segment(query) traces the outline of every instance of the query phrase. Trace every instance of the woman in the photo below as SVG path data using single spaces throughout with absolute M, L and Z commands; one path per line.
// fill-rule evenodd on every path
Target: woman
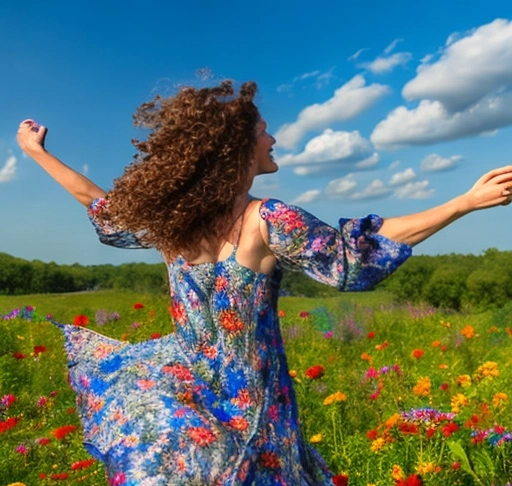
M 303 439 L 298 421 L 296 401 L 286 362 L 277 315 L 277 296 L 284 264 L 300 268 L 311 277 L 342 290 L 363 290 L 385 278 L 410 256 L 411 247 L 472 210 L 511 203 L 512 166 L 494 170 L 482 177 L 469 192 L 443 205 L 415 215 L 383 220 L 374 215 L 354 220 L 340 220 L 340 231 L 332 228 L 301 209 L 275 200 L 255 200 L 248 193 L 255 176 L 278 170 L 271 153 L 274 141 L 253 102 L 257 85 L 246 82 L 236 97 L 229 81 L 213 89 L 184 88 L 172 99 L 157 99 L 138 108 L 134 122 L 151 129 L 147 141 L 134 141 L 139 153 L 108 195 L 85 177 L 68 167 L 44 149 L 46 128 L 26 119 L 18 129 L 19 146 L 86 207 L 102 242 L 124 248 L 153 247 L 161 251 L 169 273 L 170 291 L 176 332 L 162 338 L 132 345 L 108 338 L 83 328 L 59 324 L 65 335 L 71 385 L 75 388 L 86 448 L 104 463 L 111 484 L 142 485 L 331 485 L 333 478 L 320 457 Z

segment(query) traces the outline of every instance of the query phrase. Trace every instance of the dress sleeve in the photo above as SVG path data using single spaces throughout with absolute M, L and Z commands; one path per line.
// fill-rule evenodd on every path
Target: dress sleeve
M 412 249 L 409 245 L 393 241 L 377 233 L 383 222 L 382 218 L 374 214 L 358 219 L 339 219 L 340 229 L 338 230 L 321 221 L 303 209 L 272 199 L 262 200 L 260 208 L 260 216 L 266 221 L 269 234 L 269 247 L 279 261 L 286 265 L 301 270 L 313 279 L 344 291 L 364 290 L 369 289 L 392 273 L 412 254 Z
M 108 216 L 108 200 L 104 198 L 94 199 L 88 209 L 88 216 L 95 229 L 100 241 L 105 244 L 111 246 L 128 249 L 133 249 L 152 248 L 140 240 L 142 234 L 129 232 L 113 225 Z

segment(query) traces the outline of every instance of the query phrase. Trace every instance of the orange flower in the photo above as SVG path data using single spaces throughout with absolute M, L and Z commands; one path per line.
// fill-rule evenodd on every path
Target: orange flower
M 389 344 L 387 340 L 380 344 L 376 345 L 375 348 L 376 350 L 380 351 L 388 347 Z
M 229 421 L 229 425 L 232 427 L 236 430 L 244 431 L 245 430 L 249 427 L 249 424 L 245 418 L 240 416 L 235 416 Z
M 360 357 L 364 360 L 370 362 L 372 362 L 373 358 L 368 354 L 369 353 L 363 352 Z
M 287 315 L 286 314 L 284 310 L 279 310 L 278 315 L 278 317 L 283 318 Z
M 220 313 L 220 320 L 221 324 L 228 332 L 235 333 L 241 331 L 244 327 L 243 323 L 238 315 L 235 311 L 231 310 L 225 310 Z
M 419 359 L 423 357 L 424 353 L 425 352 L 421 349 L 414 349 L 411 354 L 412 357 L 416 359 Z
M 469 387 L 471 384 L 471 379 L 470 375 L 466 375 L 468 374 L 464 375 L 461 375 L 457 377 L 457 382 L 459 386 L 465 387 Z
M 504 402 L 508 400 L 508 396 L 507 394 L 502 392 L 497 392 L 494 396 L 492 400 L 492 404 L 494 407 L 498 407 L 503 406 Z
M 426 396 L 430 395 L 432 386 L 431 379 L 428 377 L 423 377 L 418 380 L 417 384 L 413 387 L 413 391 L 416 395 L 421 396 Z
M 217 439 L 212 431 L 205 427 L 197 426 L 199 427 L 190 427 L 187 431 L 189 436 L 200 446 L 206 446 L 214 442 Z
M 63 439 L 69 434 L 73 432 L 77 429 L 77 427 L 73 425 L 64 425 L 52 431 L 52 433 L 56 439 L 60 440 Z
M 470 339 L 474 337 L 475 336 L 475 332 L 474 328 L 470 325 L 466 325 L 461 331 L 461 334 L 468 339 Z
M 435 342 L 434 340 L 431 344 L 432 347 L 440 347 L 442 343 L 440 342 L 442 341 L 437 340 Z

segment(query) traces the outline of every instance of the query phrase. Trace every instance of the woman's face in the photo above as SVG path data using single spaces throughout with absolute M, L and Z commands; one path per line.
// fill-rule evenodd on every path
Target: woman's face
M 267 133 L 267 125 L 265 121 L 260 119 L 256 126 L 256 143 L 253 156 L 254 172 L 254 176 L 264 174 L 274 173 L 278 170 L 278 166 L 275 162 L 271 153 L 273 150 L 273 146 L 275 143 L 274 137 Z

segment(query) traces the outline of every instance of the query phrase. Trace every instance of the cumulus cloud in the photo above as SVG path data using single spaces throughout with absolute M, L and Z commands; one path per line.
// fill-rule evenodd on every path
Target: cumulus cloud
M 454 155 L 450 157 L 442 157 L 435 153 L 433 153 L 428 155 L 421 161 L 420 166 L 422 171 L 427 172 L 441 171 L 450 169 L 456 166 L 458 162 L 462 160 L 462 155 Z
M 441 102 L 437 101 L 422 100 L 417 108 L 409 109 L 403 106 L 397 108 L 390 113 L 385 120 L 378 123 L 370 137 L 373 144 L 379 149 L 396 149 L 408 145 L 425 145 L 444 141 L 473 136 L 487 132 L 512 124 L 512 91 L 500 95 L 490 96 L 484 98 L 468 109 L 462 112 L 450 114 Z
M 331 198 L 341 198 L 348 197 L 353 190 L 357 187 L 357 183 L 352 173 L 346 176 L 341 178 L 335 179 L 329 182 L 324 191 L 327 196 Z
M 333 123 L 353 118 L 360 114 L 371 106 L 379 99 L 391 91 L 388 86 L 375 83 L 367 86 L 363 76 L 357 75 L 335 91 L 333 97 L 323 103 L 318 103 L 308 106 L 300 112 L 295 122 L 281 126 L 276 133 L 277 146 L 289 149 L 294 149 L 306 133 L 315 130 L 323 130 Z
M 16 174 L 17 168 L 17 160 L 15 156 L 11 155 L 7 159 L 2 168 L 0 168 L 0 183 L 7 182 L 13 180 Z
M 425 199 L 431 197 L 435 191 L 428 188 L 429 182 L 425 180 L 423 181 L 411 182 L 402 187 L 399 188 L 395 191 L 393 196 L 398 199 Z
M 386 56 L 380 56 L 373 60 L 374 61 L 359 64 L 359 66 L 368 70 L 375 74 L 381 74 L 391 72 L 395 67 L 400 65 L 405 66 L 412 58 L 412 54 L 408 52 L 401 52 Z
M 392 111 L 385 120 L 379 123 L 370 138 L 378 148 L 395 148 L 406 145 L 417 144 L 428 144 L 481 134 L 512 124 L 512 48 L 512 21 L 498 19 L 464 34 L 451 35 L 435 61 L 433 56 L 426 56 L 418 68 L 416 77 L 404 86 L 402 94 L 407 101 L 420 100 L 417 107 L 411 109 L 401 106 Z
M 379 179 L 375 179 L 367 186 L 361 191 L 350 194 L 350 199 L 359 199 L 357 200 L 366 199 L 375 199 L 383 197 L 388 195 L 393 191 L 388 187 Z
M 408 168 L 402 172 L 398 172 L 392 175 L 389 181 L 389 185 L 392 186 L 402 185 L 408 183 L 416 178 L 416 174 L 412 168 Z
M 292 204 L 302 204 L 309 203 L 319 198 L 319 197 L 322 191 L 314 189 L 316 190 L 308 190 L 301 194 L 296 198 L 292 201 Z
M 497 19 L 491 23 L 482 26 L 468 33 L 463 38 L 458 38 L 452 34 L 448 40 L 447 45 L 438 61 L 430 65 L 423 64 L 416 77 L 404 86 L 402 93 L 405 99 L 409 100 L 426 99 L 439 101 L 451 113 L 458 112 L 466 109 L 491 93 L 495 93 L 512 88 L 512 22 L 504 19 Z
M 306 145 L 303 151 L 298 154 L 287 154 L 279 158 L 278 162 L 281 166 L 292 165 L 319 164 L 337 161 L 359 161 L 364 159 L 372 153 L 372 147 L 370 143 L 360 135 L 358 131 L 347 132 L 345 131 L 334 131 L 331 129 L 326 129 L 322 134 L 310 140 Z

